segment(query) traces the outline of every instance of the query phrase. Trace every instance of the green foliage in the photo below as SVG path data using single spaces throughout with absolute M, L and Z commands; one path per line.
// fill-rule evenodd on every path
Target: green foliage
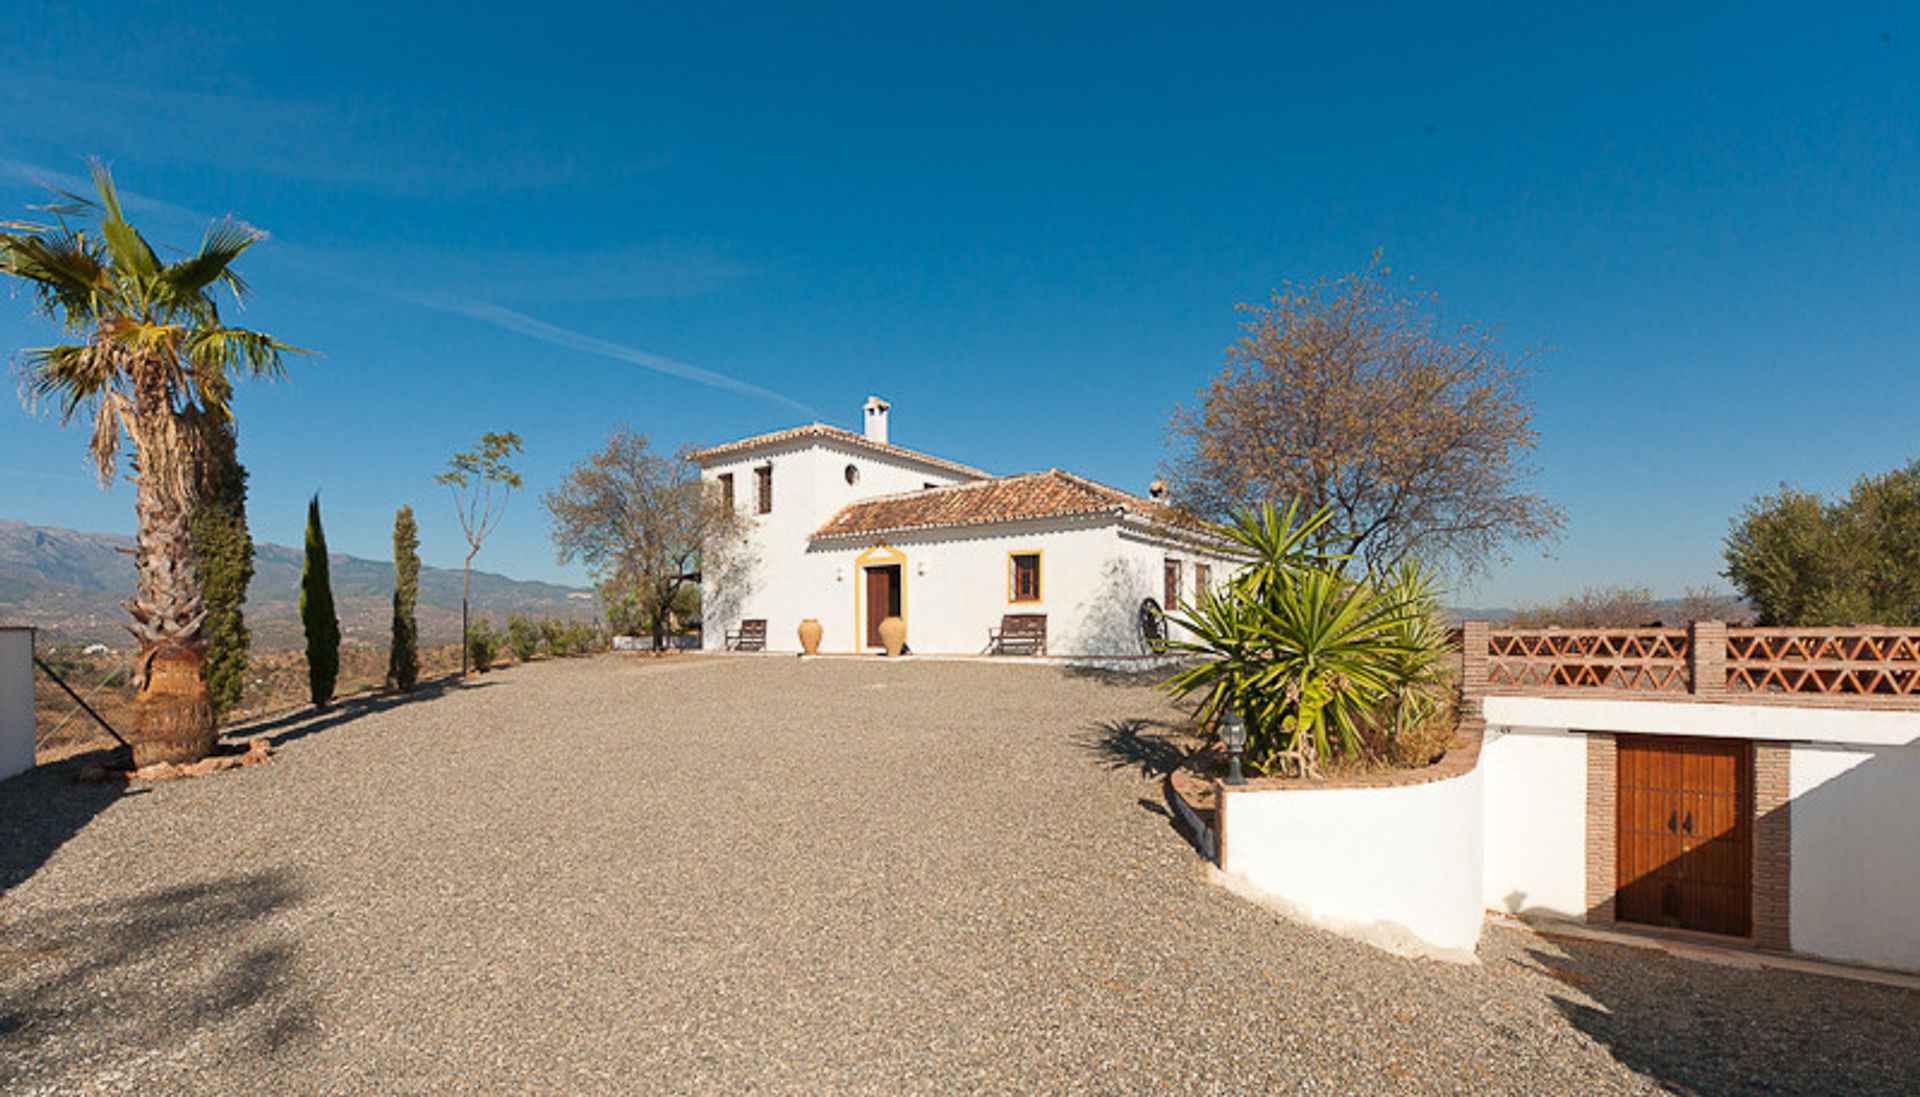
M 489 670 L 502 645 L 503 639 L 500 634 L 495 632 L 486 618 L 480 618 L 469 625 L 466 637 L 466 649 L 474 670 L 483 673 Z
M 418 529 L 410 506 L 402 506 L 396 513 L 393 537 L 395 576 L 393 600 L 392 632 L 387 680 L 390 688 L 409 691 L 417 682 L 419 669 L 416 609 L 420 566 Z
M 569 651 L 576 654 L 586 654 L 598 649 L 601 643 L 601 639 L 597 631 L 586 622 L 574 621 L 566 625 L 567 646 Z
M 305 555 L 299 601 L 299 607 L 305 633 L 311 700 L 316 707 L 324 708 L 332 701 L 338 674 L 340 632 L 331 591 L 328 557 L 318 499 L 316 494 L 310 501 L 305 540 Z
M 516 660 L 523 663 L 531 660 L 538 652 L 541 640 L 541 630 L 533 621 L 521 614 L 515 613 L 509 616 L 506 628 L 506 638 Z
M 556 656 L 566 655 L 570 652 L 567 622 L 556 619 L 549 618 L 541 621 L 539 626 L 542 642 L 549 653 Z
M 1776 494 L 1758 498 L 1735 519 L 1725 545 L 1726 576 L 1756 609 L 1760 624 L 1788 626 L 1842 625 L 1872 623 L 1899 626 L 1920 624 L 1920 459 L 1904 467 L 1857 480 L 1845 497 L 1831 502 L 1784 485 Z
M 1366 753 L 1365 731 L 1376 731 L 1388 744 L 1406 727 L 1438 717 L 1445 694 L 1446 634 L 1431 577 L 1415 566 L 1403 566 L 1378 583 L 1349 576 L 1340 566 L 1345 558 L 1325 551 L 1329 514 L 1324 509 L 1302 520 L 1295 504 L 1282 511 L 1270 505 L 1237 511 L 1226 532 L 1246 549 L 1251 563 L 1229 582 L 1169 615 L 1180 630 L 1166 646 L 1202 659 L 1169 678 L 1165 686 L 1177 696 L 1202 695 L 1197 722 L 1212 731 L 1230 708 L 1240 711 L 1248 726 L 1247 758 L 1257 770 L 1270 768 L 1283 753 L 1297 751 L 1317 759 Z
M 248 675 L 250 636 L 242 610 L 253 573 L 254 545 L 246 522 L 247 472 L 237 459 L 237 438 L 232 422 L 209 423 L 203 434 L 203 462 L 191 532 L 207 616 L 202 630 L 206 656 L 205 680 L 217 715 L 225 715 L 238 707 Z

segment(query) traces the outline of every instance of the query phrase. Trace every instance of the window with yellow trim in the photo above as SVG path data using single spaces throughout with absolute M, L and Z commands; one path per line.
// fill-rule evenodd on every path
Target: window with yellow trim
M 1010 554 L 1010 575 L 1009 600 L 1013 602 L 1036 602 L 1041 600 L 1041 556 L 1039 552 Z

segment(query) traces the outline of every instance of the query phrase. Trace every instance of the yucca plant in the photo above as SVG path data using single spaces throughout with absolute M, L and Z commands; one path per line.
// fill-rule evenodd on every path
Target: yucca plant
M 1419 627 L 1431 607 L 1398 587 L 1377 588 L 1340 570 L 1341 556 L 1325 552 L 1321 533 L 1331 520 L 1325 510 L 1301 520 L 1296 506 L 1268 507 L 1237 513 L 1227 532 L 1254 556 L 1250 565 L 1217 593 L 1205 593 L 1171 618 L 1183 630 L 1167 646 L 1201 659 L 1164 683 L 1177 696 L 1202 695 L 1196 721 L 1211 731 L 1228 708 L 1237 708 L 1248 722 L 1248 761 L 1265 770 L 1285 753 L 1313 761 L 1363 751 L 1361 728 L 1386 716 L 1428 658 L 1419 646 L 1429 641 Z
M 138 527 L 135 558 L 138 589 L 126 605 L 139 646 L 132 679 L 138 689 L 132 728 L 135 762 L 189 761 L 207 754 L 215 739 L 214 716 L 206 687 L 202 630 L 207 614 L 190 531 L 206 433 L 231 419 L 227 398 L 235 378 L 278 376 L 290 347 L 269 335 L 224 324 L 215 294 L 222 286 L 238 300 L 247 289 L 232 265 L 262 234 L 241 222 L 227 218 L 211 225 L 196 252 L 167 263 L 125 216 L 111 174 L 96 160 L 92 171 L 97 199 L 57 191 L 57 200 L 37 208 L 46 220 L 0 223 L 0 271 L 32 289 L 39 310 L 80 341 L 25 350 L 22 387 L 30 406 L 52 403 L 65 423 L 84 410 L 92 414 L 90 453 L 104 486 L 114 476 L 123 435 L 132 447 Z

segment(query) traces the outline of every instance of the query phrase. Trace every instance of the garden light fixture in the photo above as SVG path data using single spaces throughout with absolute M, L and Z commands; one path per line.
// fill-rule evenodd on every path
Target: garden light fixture
M 1245 781 L 1241 768 L 1241 755 L 1247 744 L 1247 727 L 1243 717 L 1237 710 L 1229 709 L 1223 719 L 1221 727 L 1221 740 L 1229 754 L 1229 770 L 1224 782 L 1228 785 L 1244 785 Z

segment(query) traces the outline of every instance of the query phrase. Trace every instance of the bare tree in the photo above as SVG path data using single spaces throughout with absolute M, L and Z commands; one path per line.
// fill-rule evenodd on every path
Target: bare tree
M 1515 628 L 1543 628 L 1547 627 L 1590 628 L 1645 627 L 1663 618 L 1651 590 L 1641 586 L 1587 587 L 1557 604 L 1522 605 L 1515 609 L 1508 623 Z
M 450 460 L 447 469 L 436 476 L 436 482 L 447 485 L 453 494 L 462 531 L 469 548 L 463 563 L 462 604 L 462 675 L 469 671 L 467 642 L 471 564 L 486 537 L 495 529 L 503 517 L 511 492 L 523 486 L 521 477 L 505 460 L 522 452 L 522 439 L 514 432 L 488 432 L 481 435 L 477 449 L 456 453 Z
M 1529 354 L 1510 357 L 1496 345 L 1496 331 L 1478 325 L 1443 328 L 1435 296 L 1398 287 L 1377 253 L 1367 269 L 1340 279 L 1278 289 L 1265 305 L 1241 304 L 1244 336 L 1228 349 L 1227 366 L 1200 393 L 1197 408 L 1176 407 L 1168 430 L 1175 454 L 1165 466 L 1180 504 L 1202 515 L 1223 519 L 1234 507 L 1299 498 L 1308 513 L 1330 506 L 1345 549 L 1377 576 L 1411 555 L 1463 575 L 1482 570 L 1505 546 L 1517 541 L 1542 541 L 1556 534 L 1563 517 L 1549 502 L 1522 489 L 1537 440 L 1527 388 Z
M 712 485 L 705 484 L 684 452 L 671 457 L 651 449 L 645 436 L 623 427 L 612 432 L 603 448 L 573 467 L 544 501 L 553 522 L 553 535 L 561 563 L 585 562 L 607 590 L 632 599 L 640 617 L 649 624 L 656 651 L 664 646 L 670 620 L 685 591 L 728 555 L 741 533 L 740 519 Z

